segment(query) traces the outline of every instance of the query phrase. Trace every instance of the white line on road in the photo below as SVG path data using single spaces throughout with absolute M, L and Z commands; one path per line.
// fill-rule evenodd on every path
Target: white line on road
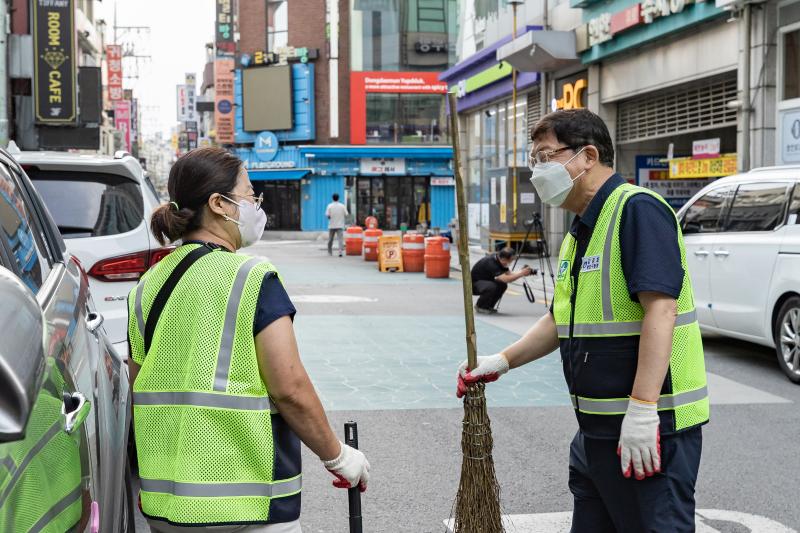
M 723 533 L 727 531 L 738 530 L 735 526 L 741 526 L 752 532 L 763 533 L 799 533 L 794 529 L 790 528 L 778 522 L 762 516 L 742 512 L 714 509 L 697 509 L 695 517 L 696 533 Z M 554 512 L 550 513 L 507 515 L 503 516 L 503 520 L 506 531 L 517 533 L 569 533 L 571 526 L 572 512 Z M 448 529 L 452 531 L 453 519 L 448 519 L 443 522 Z

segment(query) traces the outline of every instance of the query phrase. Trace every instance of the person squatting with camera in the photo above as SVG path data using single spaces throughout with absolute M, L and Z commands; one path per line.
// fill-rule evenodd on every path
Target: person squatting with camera
M 491 314 L 496 313 L 495 307 L 507 289 L 508 284 L 526 276 L 532 275 L 534 271 L 527 265 L 517 272 L 512 272 L 509 267 L 512 263 L 515 254 L 513 249 L 506 247 L 496 253 L 488 255 L 480 260 L 472 267 L 471 272 L 473 287 L 473 295 L 479 296 L 475 308 L 476 312 L 483 314 Z

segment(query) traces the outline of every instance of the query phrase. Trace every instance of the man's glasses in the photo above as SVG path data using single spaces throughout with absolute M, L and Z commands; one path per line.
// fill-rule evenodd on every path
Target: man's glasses
M 533 152 L 533 146 L 531 146 L 531 151 L 529 152 L 528 163 L 530 167 L 537 163 L 548 163 L 553 156 L 566 150 L 575 149 L 570 146 L 566 146 L 552 150 L 546 151 L 541 151 Z

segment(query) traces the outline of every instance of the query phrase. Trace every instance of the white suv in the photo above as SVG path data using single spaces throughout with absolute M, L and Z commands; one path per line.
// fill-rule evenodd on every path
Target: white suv
M 762 168 L 717 180 L 700 191 L 678 212 L 685 240 L 688 266 L 693 286 L 699 323 L 703 329 L 776 348 L 779 366 L 793 382 L 800 383 L 800 166 Z
M 154 189 L 138 161 L 126 152 L 119 152 L 112 157 L 61 152 L 22 152 L 12 147 L 8 151 L 21 165 L 44 201 L 63 237 L 70 252 L 79 259 L 90 278 L 90 289 L 98 310 L 104 317 L 107 334 L 119 354 L 127 359 L 127 294 L 147 269 L 170 252 L 173 248 L 161 248 L 149 229 L 150 215 L 159 202 Z

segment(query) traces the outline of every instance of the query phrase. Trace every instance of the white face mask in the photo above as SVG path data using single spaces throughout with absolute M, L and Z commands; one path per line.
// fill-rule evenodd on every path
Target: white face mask
M 566 168 L 564 163 L 554 161 L 550 161 L 546 163 L 536 163 L 532 169 L 532 173 L 531 182 L 540 196 L 543 202 L 557 207 L 563 204 L 573 186 L 573 182 L 583 175 L 586 171 L 584 170 L 573 179 Z M 567 164 L 577 157 L 585 148 L 581 148 L 575 155 L 566 162 Z
M 240 207 L 238 220 L 223 215 L 225 219 L 234 223 L 237 225 L 241 239 L 241 247 L 246 247 L 256 243 L 260 240 L 264 232 L 267 219 L 266 213 L 260 207 L 256 208 L 255 204 L 245 200 L 237 203 L 224 195 L 220 196 Z

